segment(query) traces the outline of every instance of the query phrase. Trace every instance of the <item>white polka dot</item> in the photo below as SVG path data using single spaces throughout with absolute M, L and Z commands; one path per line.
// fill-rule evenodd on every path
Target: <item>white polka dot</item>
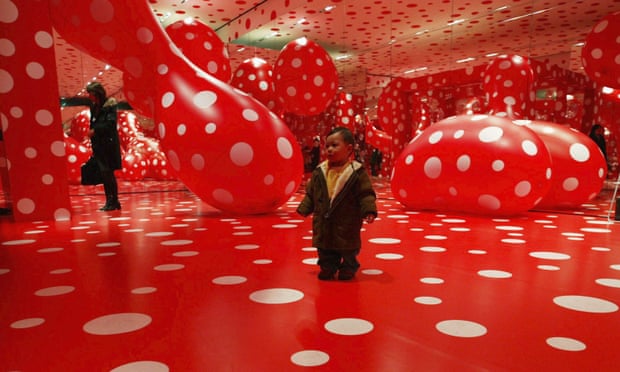
M 496 210 L 500 209 L 501 205 L 501 204 L 500 200 L 496 197 L 492 195 L 484 194 L 485 195 L 481 195 L 478 199 L 478 205 L 479 205 L 484 208 L 490 210 Z
M 314 367 L 322 365 L 329 361 L 329 356 L 327 353 L 317 350 L 303 350 L 305 351 L 300 351 L 293 354 L 290 359 L 293 364 L 304 367 Z
M 579 181 L 577 178 L 573 177 L 568 177 L 563 181 L 562 186 L 565 191 L 573 191 L 577 189 L 579 185 Z
M 353 336 L 366 334 L 372 331 L 374 327 L 372 323 L 366 320 L 355 318 L 338 318 L 340 319 L 329 320 L 324 326 L 326 330 L 332 333 L 340 335 Z
M 424 167 L 424 172 L 427 177 L 431 179 L 436 179 L 440 177 L 441 176 L 442 166 L 441 159 L 438 157 L 431 157 L 425 162 Z
M 239 142 L 232 146 L 230 153 L 230 158 L 233 163 L 238 166 L 246 166 L 252 162 L 254 153 L 252 147 L 248 144 L 244 142 Z
M 265 185 L 271 185 L 275 181 L 275 177 L 273 175 L 269 174 L 264 177 L 263 181 Z
M 532 187 L 531 188 L 531 183 L 527 181 L 520 181 L 515 187 L 515 195 L 519 197 L 524 197 L 530 194 Z
M 131 293 L 134 294 L 148 294 L 156 292 L 158 290 L 154 287 L 138 287 L 140 288 L 135 288 L 131 290 Z
M 54 118 L 52 113 L 48 110 L 38 110 L 35 114 L 35 119 L 37 123 L 43 126 L 47 126 L 51 125 L 54 121 Z
M 205 132 L 208 134 L 212 134 L 216 132 L 217 127 L 215 123 L 209 123 L 205 125 Z
M 29 77 L 33 79 L 40 79 L 44 77 L 45 75 L 45 70 L 41 64 L 36 62 L 31 62 L 26 65 L 26 72 Z
M 566 254 L 562 253 L 543 251 L 537 251 L 535 252 L 531 252 L 529 255 L 536 258 L 552 260 L 567 260 L 571 258 L 571 256 Z
M 187 128 L 185 124 L 182 123 L 177 126 L 177 133 L 180 137 L 181 136 L 185 135 Z
M 0 38 L 0 56 L 9 57 L 14 55 L 16 50 L 13 42 L 7 39 Z
M 444 282 L 444 280 L 440 278 L 428 277 L 424 278 L 421 278 L 420 281 L 421 282 L 425 284 L 434 284 L 432 285 L 439 284 L 443 284 Z
M 608 287 L 616 288 L 620 288 L 620 279 L 606 278 L 602 278 L 600 279 L 596 279 L 595 282 L 600 285 Z
M 224 204 L 232 204 L 234 201 L 233 195 L 228 191 L 223 189 L 215 189 L 212 193 L 213 198 L 217 201 Z
M 415 302 L 420 304 L 427 305 L 437 305 L 442 303 L 442 301 L 440 298 L 428 296 L 419 296 L 414 299 Z
M 610 313 L 618 311 L 618 305 L 612 302 L 594 297 L 575 295 L 567 295 L 565 296 L 559 296 L 554 298 L 553 301 L 556 305 L 572 310 L 591 313 Z
M 0 93 L 6 93 L 10 92 L 13 88 L 14 86 L 14 82 L 13 78 L 9 72 L 3 69 L 0 69 Z
M 489 143 L 497 141 L 502 138 L 503 134 L 503 130 L 501 128 L 497 127 L 487 127 L 480 131 L 479 136 L 478 136 L 480 141 L 484 143 Z
M 461 155 L 457 160 L 457 169 L 462 172 L 466 171 L 470 168 L 471 164 L 471 158 L 467 155 Z
M 410 154 L 406 156 L 405 161 L 406 165 L 408 165 L 412 164 L 414 160 L 414 156 Z
M 66 154 L 66 150 L 63 139 L 58 141 L 55 141 L 51 143 L 50 149 L 52 154 L 55 156 L 60 157 L 64 157 Z
M 32 159 L 36 158 L 37 154 L 37 150 L 31 147 L 28 147 L 24 149 L 24 154 L 26 158 Z
M 380 254 L 376 254 L 376 258 L 384 260 L 399 260 L 404 258 L 405 257 L 401 254 L 393 253 L 378 253 Z
M 214 279 L 211 281 L 215 284 L 222 285 L 235 285 L 243 283 L 247 281 L 247 278 L 242 276 L 222 276 Z
M 587 147 L 584 145 L 580 143 L 575 143 L 570 146 L 569 151 L 571 158 L 576 161 L 581 163 L 586 162 L 590 159 L 590 153 Z
M 398 244 L 402 241 L 400 239 L 392 238 L 371 238 L 373 239 L 369 239 L 369 242 L 377 244 Z
M 561 337 L 551 337 L 546 340 L 547 344 L 553 348 L 565 351 L 582 351 L 586 349 L 586 345 L 580 341 L 571 338 Z
M 17 203 L 17 208 L 20 213 L 25 214 L 30 214 L 34 212 L 35 208 L 35 204 L 33 200 L 28 198 L 22 198 L 24 199 L 20 199 Z
M 163 272 L 174 271 L 182 270 L 185 266 L 181 264 L 161 264 L 163 265 L 158 265 L 154 267 L 154 270 Z
M 114 368 L 109 372 L 135 372 L 139 371 L 150 372 L 169 372 L 170 368 L 165 364 L 160 362 L 154 361 L 134 361 Z
M 436 329 L 442 333 L 450 336 L 468 338 L 479 337 L 484 335 L 487 333 L 487 329 L 480 324 L 471 321 L 461 320 L 446 320 L 436 324 Z
M 145 327 L 151 323 L 151 317 L 147 315 L 138 313 L 119 313 L 104 316 L 94 319 L 88 322 L 83 326 L 83 330 L 87 333 L 97 335 L 112 335 L 126 333 L 136 331 Z
M 195 106 L 202 109 L 206 109 L 212 107 L 210 106 L 214 105 L 217 100 L 217 96 L 214 92 L 208 91 L 201 91 L 196 94 L 193 98 L 193 102 Z
M 255 302 L 265 304 L 284 304 L 296 302 L 301 300 L 304 296 L 303 292 L 294 289 L 280 288 L 275 288 L 271 289 L 268 289 L 256 291 L 250 294 L 250 299 Z
M 191 245 L 193 242 L 193 240 L 185 239 L 176 239 L 172 240 L 166 240 L 161 242 L 160 244 L 164 246 L 180 246 Z
M 137 39 L 140 43 L 145 44 L 150 44 L 153 40 L 153 33 L 148 28 L 144 27 L 141 27 L 137 30 L 136 35 Z
M 173 104 L 175 100 L 175 96 L 174 93 L 170 92 L 168 92 L 163 95 L 161 100 L 161 104 L 163 108 L 168 108 Z
M 285 159 L 290 159 L 293 155 L 294 154 L 292 145 L 288 139 L 283 137 L 279 137 L 277 141 L 277 146 L 279 154 Z
M 42 31 L 38 31 L 35 35 L 35 41 L 38 46 L 45 49 L 51 48 L 53 45 L 53 39 L 49 32 Z
M 201 154 L 194 154 L 191 158 L 191 164 L 194 169 L 199 170 L 199 171 L 204 169 L 205 166 L 205 162 L 204 158 Z
M 429 136 L 429 142 L 430 144 L 434 144 L 438 143 L 441 139 L 443 135 L 443 132 L 439 131 L 436 131 Z
M 248 121 L 253 122 L 258 121 L 259 117 L 258 113 L 255 111 L 251 109 L 244 109 L 242 113 L 243 118 Z
M 529 140 L 524 140 L 521 144 L 522 149 L 524 153 L 530 156 L 534 156 L 538 154 L 538 149 L 537 145 L 533 142 Z
M 512 274 L 508 272 L 499 270 L 481 270 L 477 272 L 480 276 L 488 278 L 501 279 L 508 278 L 512 277 Z
M 16 329 L 23 329 L 36 327 L 44 323 L 46 319 L 40 318 L 26 318 L 28 319 L 24 319 L 16 321 L 12 323 L 11 323 L 10 327 Z

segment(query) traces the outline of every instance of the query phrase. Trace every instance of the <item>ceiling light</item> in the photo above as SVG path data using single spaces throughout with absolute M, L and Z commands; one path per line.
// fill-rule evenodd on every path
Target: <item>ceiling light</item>
M 603 94 L 610 94 L 614 92 L 614 89 L 606 86 L 604 86 L 601 91 L 602 91 Z
M 498 53 L 494 52 L 496 53 L 489 53 L 484 56 L 487 57 L 494 57 L 500 54 Z
M 468 58 L 461 59 L 456 61 L 456 63 L 463 63 L 473 61 L 476 59 L 472 57 L 466 57 Z
M 324 9 L 325 12 L 329 12 L 335 8 L 337 7 L 334 5 L 328 5 L 330 6 L 326 6 Z
M 465 22 L 465 19 L 458 19 L 450 22 L 449 21 L 447 25 L 450 26 Z

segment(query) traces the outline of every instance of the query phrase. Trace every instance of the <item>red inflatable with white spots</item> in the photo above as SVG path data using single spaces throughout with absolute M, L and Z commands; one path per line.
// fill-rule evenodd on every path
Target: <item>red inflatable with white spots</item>
M 129 89 L 125 94 L 141 103 L 150 101 L 154 107 L 154 118 L 161 142 L 170 166 L 186 186 L 205 202 L 223 211 L 236 214 L 250 214 L 271 212 L 287 201 L 298 188 L 303 174 L 303 160 L 297 141 L 283 122 L 257 100 L 222 82 L 189 62 L 161 28 L 147 2 L 127 2 L 119 0 L 97 1 L 66 0 L 51 2 L 50 8 L 55 27 L 66 40 L 97 58 L 121 69 L 125 76 L 124 81 L 132 81 L 137 93 Z
M 519 214 L 530 209 L 545 196 L 550 186 L 549 176 L 551 164 L 550 155 L 541 139 L 527 127 L 519 126 L 504 118 L 484 115 L 463 115 L 448 118 L 434 124 L 409 143 L 395 162 L 391 187 L 395 197 L 408 208 L 450 211 L 499 216 Z
M 231 70 L 228 52 L 224 44 L 215 32 L 210 27 L 195 19 L 188 18 L 183 20 L 177 21 L 167 26 L 165 30 L 175 44 L 189 60 L 204 71 L 224 82 L 228 82 L 231 76 Z
M 517 119 L 532 116 L 534 92 L 533 87 L 534 74 L 527 58 L 516 55 L 500 55 L 493 60 L 487 67 L 483 82 L 483 88 L 486 94 L 489 113 Z
M 582 49 L 581 60 L 584 68 L 589 77 L 601 85 L 613 88 L 620 88 L 620 11 L 616 11 L 608 15 L 595 25 L 586 38 L 585 44 Z
M 285 111 L 298 115 L 317 115 L 326 109 L 336 94 L 338 83 L 338 74 L 335 66 L 329 54 L 318 44 L 304 37 L 290 42 L 282 49 L 274 65 L 274 79 L 276 96 L 283 107 Z
M 276 102 L 275 89 L 273 79 L 273 71 L 271 66 L 264 60 L 258 57 L 254 57 L 244 61 L 238 66 L 233 75 L 230 84 L 235 87 L 249 94 L 256 99 L 275 112 L 277 106 Z
M 551 185 L 549 191 L 535 207 L 543 209 L 576 208 L 595 197 L 602 189 L 607 173 L 607 167 L 604 156 L 594 141 L 584 134 L 569 127 L 549 122 L 522 120 L 515 122 L 520 125 L 524 125 L 531 129 L 541 138 L 548 150 L 552 160 Z
M 65 135 L 64 139 L 65 141 L 65 150 L 67 158 L 67 172 L 69 183 L 79 185 L 81 182 L 81 167 L 89 158 L 92 154 L 92 149 L 85 146 L 72 137 Z

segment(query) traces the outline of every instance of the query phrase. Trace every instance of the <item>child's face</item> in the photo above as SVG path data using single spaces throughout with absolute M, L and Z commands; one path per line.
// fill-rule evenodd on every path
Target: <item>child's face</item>
M 345 142 L 341 133 L 335 133 L 327 137 L 326 142 L 326 148 L 328 164 L 330 166 L 340 166 L 345 164 L 349 159 L 350 155 L 352 151 L 353 145 L 345 143 Z

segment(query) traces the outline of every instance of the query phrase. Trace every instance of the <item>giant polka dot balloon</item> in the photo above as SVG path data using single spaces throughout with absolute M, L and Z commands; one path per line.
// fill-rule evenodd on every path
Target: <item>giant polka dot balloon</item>
M 493 60 L 487 67 L 483 83 L 483 88 L 487 97 L 487 103 L 489 112 L 495 115 L 501 115 L 517 119 L 531 117 L 533 110 L 533 105 L 534 93 L 533 86 L 534 74 L 527 58 L 517 55 L 500 55 Z
M 429 127 L 407 145 L 395 163 L 391 187 L 395 197 L 408 208 L 461 212 L 488 215 L 509 215 L 522 213 L 532 208 L 546 194 L 550 184 L 548 176 L 551 164 L 550 156 L 542 140 L 530 129 L 516 125 L 504 118 L 484 115 L 463 115 L 445 119 Z
M 264 60 L 258 57 L 254 57 L 246 60 L 238 66 L 231 80 L 231 85 L 249 94 L 269 108 L 274 112 L 277 106 L 276 102 L 275 89 L 273 79 L 273 71 L 271 66 Z
M 582 49 L 581 59 L 584 68 L 589 77 L 601 85 L 613 88 L 620 88 L 620 11 L 616 11 L 608 15 L 595 25 L 586 38 L 584 47 Z
M 92 154 L 92 150 L 78 142 L 76 139 L 65 135 L 64 139 L 65 143 L 65 150 L 67 158 L 67 171 L 68 179 L 70 184 L 81 184 L 81 167 L 88 159 Z
M 602 189 L 607 173 L 605 158 L 596 144 L 586 135 L 569 127 L 550 122 L 521 120 L 516 122 L 531 129 L 542 139 L 550 154 L 552 164 L 550 190 L 538 204 L 537 208 L 546 209 L 569 208 L 575 208 L 595 197 Z
M 299 115 L 317 115 L 326 109 L 334 97 L 338 86 L 338 75 L 334 64 L 328 53 L 318 44 L 304 37 L 290 42 L 281 51 L 275 63 L 274 70 L 274 79 L 276 96 L 286 111 Z
M 215 32 L 210 27 L 195 19 L 188 18 L 183 20 L 177 21 L 167 26 L 165 30 L 176 45 L 189 60 L 204 71 L 224 82 L 228 82 L 231 76 L 231 70 L 228 52 L 224 44 Z
M 302 154 L 296 140 L 283 122 L 259 102 L 215 78 L 188 61 L 161 28 L 147 3 L 116 0 L 89 2 L 77 0 L 68 0 L 61 3 L 51 2 L 50 8 L 55 28 L 65 39 L 97 58 L 119 68 L 136 83 L 133 87 L 145 87 L 149 90 L 140 102 L 146 102 L 152 97 L 154 117 L 161 142 L 170 166 L 186 186 L 205 202 L 223 211 L 238 214 L 264 213 L 273 211 L 286 202 L 299 186 L 303 172 Z M 129 90 L 127 96 L 140 97 Z

